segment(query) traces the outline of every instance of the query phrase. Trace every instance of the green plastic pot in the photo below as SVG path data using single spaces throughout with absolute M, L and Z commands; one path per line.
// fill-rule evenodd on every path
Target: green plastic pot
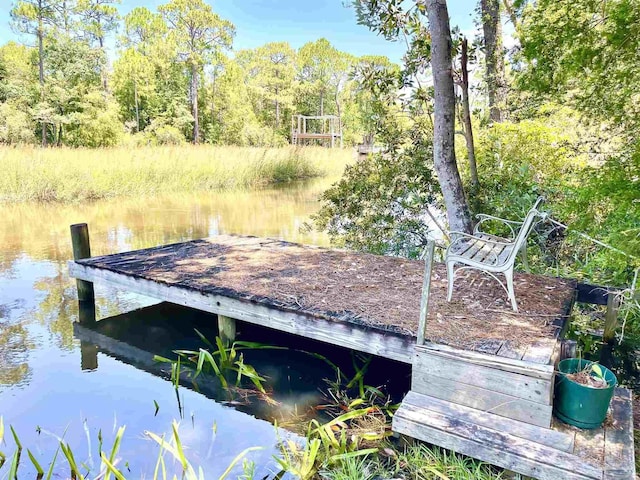
M 600 427 L 605 420 L 610 402 L 617 384 L 616 376 L 608 369 L 600 365 L 608 387 L 599 389 L 583 385 L 570 379 L 565 375 L 575 373 L 589 366 L 594 362 L 582 359 L 569 358 L 559 362 L 555 382 L 554 414 L 565 423 L 584 429 L 594 429 Z

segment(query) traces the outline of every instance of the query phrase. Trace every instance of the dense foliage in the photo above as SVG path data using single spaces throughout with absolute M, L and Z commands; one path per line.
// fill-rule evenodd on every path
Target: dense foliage
M 115 0 L 15 0 L 11 12 L 13 30 L 20 34 L 21 43 L 10 42 L 0 47 L 0 143 L 11 144 L 35 143 L 93 147 L 115 145 L 131 138 L 137 144 L 178 144 L 187 141 L 248 146 L 278 146 L 288 142 L 291 114 L 333 114 L 342 116 L 343 135 L 347 144 L 356 143 L 366 132 L 366 108 L 351 73 L 360 62 L 390 64 L 383 56 L 358 58 L 336 49 L 325 39 L 309 42 L 296 51 L 287 42 L 275 42 L 250 50 L 232 52 L 235 29 L 231 23 L 219 17 L 205 0 L 170 0 L 155 11 L 137 6 L 121 19 Z M 117 50 L 110 60 L 105 45 L 109 38 L 116 40 Z
M 508 98 L 502 122 L 491 122 L 485 97 L 475 101 L 473 122 L 479 187 L 471 189 L 467 162 L 460 162 L 471 210 L 514 219 L 522 218 L 540 194 L 546 198 L 545 206 L 552 218 L 569 226 L 568 230 L 548 222 L 538 227 L 534 235 L 533 269 L 546 274 L 569 276 L 607 285 L 629 285 L 640 262 L 640 159 L 637 87 L 640 83 L 635 57 L 640 47 L 636 18 L 640 13 L 637 2 L 622 0 L 604 2 L 564 1 L 520 2 L 509 13 L 511 21 L 517 25 L 517 44 L 502 61 L 510 65 Z M 388 151 L 358 161 L 335 187 L 324 195 L 324 205 L 318 217 L 321 227 L 328 227 L 336 242 L 371 251 L 414 256 L 420 253 L 429 224 L 425 205 L 441 206 L 441 192 L 431 178 L 433 164 L 429 155 L 420 156 L 411 151 L 410 142 L 396 152 L 397 142 L 385 142 Z M 365 2 L 385 12 L 379 19 L 386 30 L 398 29 L 398 10 L 396 1 Z M 377 130 L 393 138 L 410 138 L 411 125 L 387 116 Z M 426 126 L 430 117 L 428 106 L 416 116 L 415 102 L 402 105 L 397 117 L 423 118 Z M 414 42 L 409 47 L 409 59 L 422 38 L 424 51 L 428 51 L 429 36 L 416 24 Z M 468 148 L 459 137 L 458 159 L 469 155 Z M 610 249 L 589 240 L 583 233 L 615 248 Z M 426 202 L 422 207 L 405 202 L 407 198 Z M 406 152 L 401 169 L 394 163 Z M 373 196 L 374 184 L 381 185 Z M 364 85 L 376 92 L 371 83 Z

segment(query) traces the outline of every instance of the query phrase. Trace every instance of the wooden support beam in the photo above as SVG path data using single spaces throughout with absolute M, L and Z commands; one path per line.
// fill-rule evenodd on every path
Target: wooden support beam
M 609 292 L 607 299 L 607 307 L 605 317 L 605 322 L 604 326 L 603 339 L 605 342 L 609 342 L 615 338 L 615 332 L 618 326 L 618 314 L 620 306 L 620 297 L 614 292 Z
M 392 359 L 401 362 L 411 364 L 413 355 L 412 348 L 415 344 L 415 337 L 399 335 L 392 332 L 376 331 L 348 322 L 338 322 L 291 311 L 280 310 L 263 305 L 231 298 L 220 295 L 180 288 L 162 283 L 85 265 L 75 262 L 68 262 L 70 276 L 90 281 L 102 281 L 146 296 L 212 313 L 220 314 L 235 319 L 302 336 L 323 342 Z
M 426 325 L 428 313 L 428 309 L 432 270 L 434 254 L 435 244 L 434 240 L 429 240 L 425 252 L 425 271 L 423 283 L 421 303 L 419 325 L 417 336 L 417 344 L 420 345 L 424 344 L 426 332 Z
M 74 260 L 79 260 L 91 257 L 88 227 L 86 223 L 79 224 L 70 225 L 70 229 L 72 244 Z M 93 283 L 78 279 L 77 282 L 78 300 L 92 303 L 95 301 L 95 297 Z
M 236 320 L 232 318 L 219 314 L 218 315 L 218 322 L 219 336 L 225 345 L 229 345 L 235 341 L 236 337 Z

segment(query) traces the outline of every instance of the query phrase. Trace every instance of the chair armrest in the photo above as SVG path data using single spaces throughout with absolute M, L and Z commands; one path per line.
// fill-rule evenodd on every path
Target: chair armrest
M 479 214 L 475 216 L 480 219 L 474 228 L 474 233 L 483 232 L 480 228 L 483 223 L 489 221 L 497 221 L 502 223 L 508 227 L 510 231 L 512 237 L 516 237 L 516 232 L 513 226 L 521 226 L 524 222 L 517 221 L 513 221 L 504 219 L 490 215 L 484 214 Z
M 477 214 L 476 217 L 477 218 L 481 219 L 481 223 L 482 221 L 491 220 L 495 220 L 500 221 L 506 224 L 515 224 L 520 225 L 524 222 L 519 221 L 515 221 L 509 220 L 504 219 L 490 215 L 484 214 Z

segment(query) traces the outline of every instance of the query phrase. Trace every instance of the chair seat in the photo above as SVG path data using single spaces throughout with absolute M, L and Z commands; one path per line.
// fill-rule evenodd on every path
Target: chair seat
M 475 234 L 475 238 L 464 237 L 457 240 L 450 248 L 449 255 L 457 256 L 481 265 L 500 266 L 506 263 L 513 249 L 515 244 L 508 239 L 485 233 L 479 232 Z M 495 242 L 501 242 L 500 244 L 488 243 L 482 240 L 489 240 Z

